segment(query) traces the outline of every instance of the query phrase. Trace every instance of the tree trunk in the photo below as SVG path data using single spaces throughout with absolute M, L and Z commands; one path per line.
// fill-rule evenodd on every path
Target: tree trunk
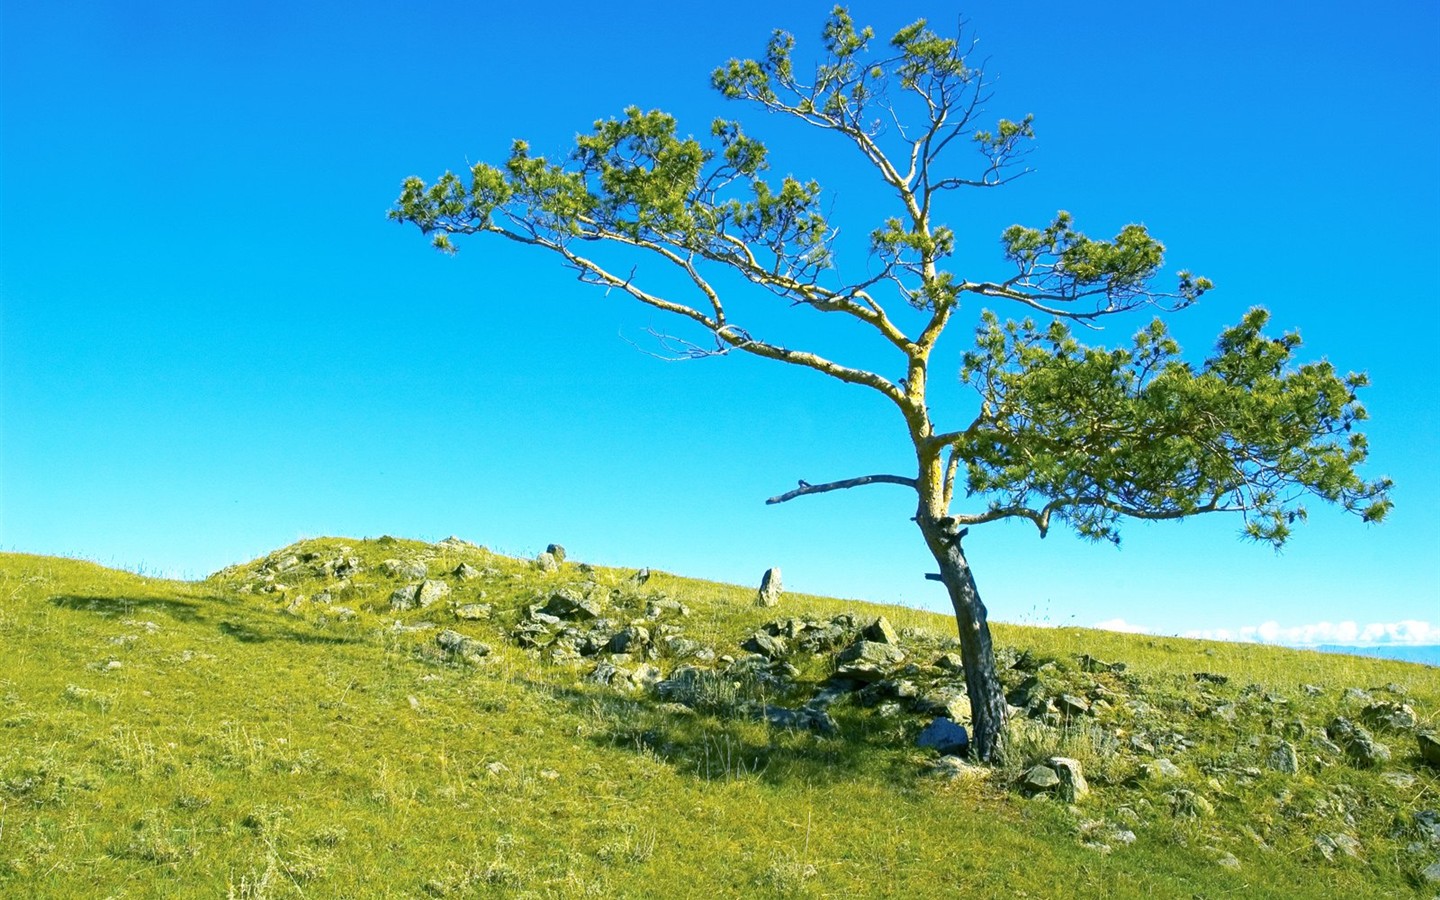
M 949 520 L 935 520 L 922 509 L 916 520 L 938 565 L 953 606 L 957 623 L 967 691 L 972 713 L 971 755 L 983 761 L 991 761 L 999 751 L 1007 708 L 997 670 L 986 609 L 980 598 L 972 573 L 961 546 L 963 531 L 957 532 Z

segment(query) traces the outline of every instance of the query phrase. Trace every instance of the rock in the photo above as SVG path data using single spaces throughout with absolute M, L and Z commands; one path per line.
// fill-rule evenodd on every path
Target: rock
M 416 561 L 403 561 L 395 559 L 387 559 L 381 563 L 380 570 L 389 577 L 401 577 L 413 580 L 420 580 L 425 578 L 428 573 L 428 569 L 424 562 Z
M 1169 800 L 1172 814 L 1177 817 L 1196 818 L 1212 815 L 1214 811 L 1213 805 L 1207 798 L 1188 789 L 1181 788 L 1168 793 L 1164 796 Z
M 1414 709 L 1407 704 L 1388 701 L 1381 701 L 1365 708 L 1361 714 L 1361 719 L 1373 727 L 1399 731 L 1411 730 L 1416 727 L 1418 720 Z
M 1028 708 L 1037 703 L 1043 701 L 1044 688 L 1039 677 L 1034 674 L 1026 677 L 1023 681 L 1007 694 L 1007 702 L 1015 707 Z
M 940 717 L 933 720 L 918 736 L 916 745 L 923 748 L 934 748 L 941 756 L 958 756 L 968 753 L 969 738 L 967 729 L 948 718 Z
M 1089 673 L 1099 673 L 1106 672 L 1118 674 L 1125 671 L 1127 667 L 1125 663 L 1113 663 L 1105 662 L 1087 654 L 1081 654 L 1078 658 L 1081 665 L 1082 671 Z
M 948 780 L 978 780 L 988 778 L 992 771 L 987 766 L 973 765 L 956 756 L 948 755 L 940 757 L 930 764 L 930 775 Z
M 763 607 L 772 607 L 777 605 L 783 590 L 782 586 L 781 569 L 773 566 L 764 573 L 756 597 L 756 604 Z
M 1341 747 L 1356 765 L 1363 767 L 1373 767 L 1389 761 L 1391 753 L 1387 745 L 1376 742 L 1367 730 L 1342 717 L 1338 717 L 1325 729 L 1328 737 Z
M 426 579 L 417 587 L 416 602 L 422 609 L 429 606 L 449 595 L 451 591 L 450 585 L 442 581 Z
M 411 584 L 395 589 L 390 596 L 389 603 L 392 610 L 407 610 L 416 607 L 420 584 Z
M 559 570 L 560 564 L 553 554 L 547 552 L 543 552 L 535 556 L 534 565 L 543 572 L 548 573 L 553 573 Z
M 816 709 L 807 706 L 797 710 L 771 706 L 766 706 L 763 710 L 763 716 L 771 725 L 780 728 L 795 730 L 806 730 L 825 735 L 833 735 L 839 732 L 838 725 L 830 715 L 822 709 Z
M 951 672 L 963 672 L 963 659 L 958 653 L 946 653 L 936 659 L 933 665 L 943 670 Z
M 1299 759 L 1294 745 L 1288 742 L 1282 742 L 1267 758 L 1267 766 L 1276 771 L 1288 774 L 1297 774 L 1299 769 Z
M 899 635 L 885 616 L 880 616 L 862 631 L 861 636 L 866 640 L 884 644 L 898 645 L 900 641 Z
M 547 547 L 545 552 L 551 555 L 557 564 L 565 562 L 566 557 L 566 553 L 565 549 L 562 545 L 551 543 Z
M 1068 694 L 1062 694 L 1056 701 L 1057 707 L 1061 713 L 1068 717 L 1076 717 L 1090 713 L 1091 709 L 1090 704 L 1084 699 Z
M 1419 752 L 1424 762 L 1432 766 L 1440 767 L 1440 737 L 1431 732 L 1423 732 L 1418 735 Z
M 628 682 L 632 673 L 609 662 L 602 661 L 586 676 L 586 680 L 599 684 L 610 685 L 615 685 L 619 682 Z
M 1171 780 L 1180 779 L 1183 775 L 1182 770 L 1168 759 L 1160 758 L 1145 764 L 1141 767 L 1141 771 L 1146 777 L 1158 780 Z
M 1421 873 L 1421 877 L 1426 883 L 1433 884 L 1440 884 L 1440 860 L 1423 869 Z
M 957 722 L 971 721 L 972 711 L 968 695 L 961 689 L 947 688 L 923 695 L 914 701 L 913 708 L 918 713 L 945 717 Z
M 467 563 L 462 563 L 454 569 L 452 573 L 454 576 L 462 581 L 468 581 L 478 578 L 482 575 L 479 570 Z
M 463 635 L 453 630 L 447 629 L 436 635 L 436 642 L 444 651 L 466 658 L 475 658 L 487 656 L 491 653 L 491 649 L 488 645 Z
M 1208 672 L 1194 672 L 1191 677 L 1197 682 L 1218 685 L 1226 685 L 1230 679 L 1226 676 Z
M 1021 781 L 1021 786 L 1028 794 L 1047 793 L 1059 787 L 1061 783 L 1059 775 L 1051 768 L 1043 764 L 1034 766 L 1026 772 Z
M 1327 860 L 1333 860 L 1337 851 L 1351 858 L 1358 858 L 1361 847 L 1359 841 L 1350 835 L 1343 833 L 1334 833 L 1330 834 L 1320 834 L 1314 840 L 1314 845 L 1319 853 Z
M 1238 870 L 1241 866 L 1240 860 L 1232 854 L 1227 851 L 1217 859 L 1217 864 L 1225 868 Z
M 322 576 L 329 578 L 338 578 L 343 579 L 348 578 L 362 571 L 362 565 L 358 557 L 352 556 L 342 556 L 324 562 L 320 569 Z
M 837 656 L 836 676 L 863 682 L 872 682 L 880 680 L 891 670 L 904 662 L 905 653 L 893 645 L 861 640 L 848 647 Z
M 467 603 L 455 606 L 454 613 L 457 619 L 473 621 L 490 619 L 494 610 L 490 604 L 478 603 Z
M 562 619 L 577 620 L 590 620 L 598 618 L 603 610 L 599 602 L 567 589 L 563 589 L 552 594 L 541 611 L 546 614 Z
M 617 633 L 610 639 L 606 647 L 609 652 L 616 653 L 633 653 L 642 652 L 649 646 L 651 638 L 648 629 L 640 626 L 628 626 Z
M 741 644 L 741 648 L 764 656 L 773 660 L 783 659 L 788 653 L 788 646 L 784 637 L 771 635 L 763 631 L 758 631 Z
M 1416 780 L 1415 776 L 1406 773 L 1393 771 L 1381 773 L 1379 778 L 1398 790 L 1405 790 L 1410 788 L 1414 785 Z
M 1088 785 L 1083 775 L 1081 764 L 1078 760 L 1058 756 L 1047 759 L 1047 766 L 1059 777 L 1059 787 L 1057 793 L 1068 802 L 1075 802 L 1085 797 L 1089 792 Z
M 1359 688 L 1351 687 L 1345 690 L 1342 695 L 1345 703 L 1350 704 L 1359 704 L 1370 705 L 1374 703 L 1374 698 L 1367 692 Z

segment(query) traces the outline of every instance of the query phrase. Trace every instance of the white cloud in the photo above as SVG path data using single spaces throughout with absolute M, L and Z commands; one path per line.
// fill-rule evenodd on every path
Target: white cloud
M 1352 620 L 1337 622 L 1325 622 L 1285 627 L 1274 621 L 1232 629 L 1225 628 L 1194 630 L 1184 633 L 1185 637 L 1227 641 L 1251 642 L 1304 647 L 1325 644 L 1335 644 L 1352 646 L 1405 645 L 1413 646 L 1440 645 L 1440 627 L 1422 620 L 1405 620 L 1389 623 L 1373 623 L 1361 625 Z
M 1092 627 L 1096 629 L 1135 634 L 1150 634 L 1154 631 L 1147 627 L 1130 623 L 1122 618 L 1116 618 L 1097 623 Z

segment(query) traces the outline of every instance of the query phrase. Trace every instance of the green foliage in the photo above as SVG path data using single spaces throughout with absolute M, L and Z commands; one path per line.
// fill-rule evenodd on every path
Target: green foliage
M 1031 320 L 1002 322 L 988 313 L 976 334 L 976 348 L 965 355 L 962 378 L 979 392 L 985 410 L 958 450 L 968 465 L 967 491 L 992 497 L 991 508 L 1020 510 L 1044 530 L 1054 516 L 1089 538 L 1119 541 L 1119 517 L 1174 518 L 1220 509 L 1243 512 L 1247 536 L 1279 546 L 1290 535 L 1290 525 L 1307 514 L 1301 500 L 1307 494 L 1335 503 L 1371 522 L 1381 520 L 1390 506 L 1388 478 L 1367 482 L 1355 472 L 1369 453 L 1364 436 L 1351 429 L 1367 415 L 1354 392 L 1365 383 L 1364 375 L 1339 376 L 1328 362 L 1296 365 L 1292 358 L 1301 341 L 1296 333 L 1273 339 L 1262 333 L 1269 314 L 1257 308 L 1222 334 L 1214 354 L 1197 368 L 1180 358 L 1180 348 L 1158 319 L 1136 334 L 1129 349 L 1083 346 L 1057 321 L 1042 329 Z

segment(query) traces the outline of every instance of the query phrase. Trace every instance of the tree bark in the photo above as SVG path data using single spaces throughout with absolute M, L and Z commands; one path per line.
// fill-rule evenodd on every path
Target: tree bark
M 986 610 L 961 545 L 962 534 L 949 519 L 936 519 L 926 514 L 923 504 L 916 521 L 940 569 L 941 578 L 950 596 L 957 623 L 967 691 L 972 713 L 971 756 L 984 761 L 993 761 L 1000 749 L 1007 708 L 997 670 Z

